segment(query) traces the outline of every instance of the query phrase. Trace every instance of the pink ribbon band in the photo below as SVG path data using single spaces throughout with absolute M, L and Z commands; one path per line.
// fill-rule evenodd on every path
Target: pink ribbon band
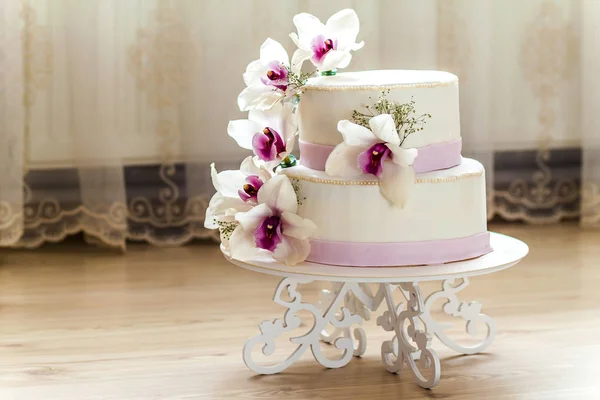
M 389 243 L 336 242 L 317 240 L 311 240 L 311 251 L 306 261 L 337 266 L 374 267 L 424 265 L 439 264 L 475 258 L 491 252 L 489 231 L 471 236 L 461 238 L 429 241 Z
M 420 173 L 449 168 L 459 165 L 461 162 L 462 139 L 459 139 L 454 141 L 434 144 L 418 148 L 418 155 L 413 164 L 415 173 Z M 333 150 L 335 146 L 323 145 L 306 142 L 300 140 L 299 144 L 301 155 L 301 161 L 302 165 L 315 170 L 324 171 L 327 158 Z

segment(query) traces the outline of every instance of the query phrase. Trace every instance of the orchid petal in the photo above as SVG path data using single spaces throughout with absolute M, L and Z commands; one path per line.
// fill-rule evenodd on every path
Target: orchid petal
M 317 229 L 317 226 L 311 220 L 303 218 L 295 214 L 288 212 L 283 212 L 281 215 L 282 227 L 282 231 L 285 236 L 290 236 L 298 239 L 305 240 L 313 236 Z
M 359 42 L 361 43 L 353 43 L 350 47 L 351 50 L 355 51 L 361 49 L 364 45 L 364 41 Z
M 415 174 L 412 167 L 403 167 L 389 161 L 385 163 L 379 182 L 380 182 L 380 193 L 396 207 L 402 208 L 406 205 L 411 195 L 414 186 Z
M 272 177 L 272 172 L 265 168 L 260 160 L 257 156 L 249 156 L 241 162 L 240 170 L 244 175 L 249 176 L 253 175 L 258 176 L 260 180 L 264 183 Z
M 240 212 L 245 212 L 251 209 L 252 205 L 245 203 L 238 197 L 224 197 L 221 193 L 217 192 L 211 199 L 205 215 L 205 227 L 209 229 L 214 229 L 218 228 L 217 221 L 233 221 L 235 220 L 234 216 Z
M 325 30 L 325 27 L 321 21 L 316 17 L 308 13 L 301 13 L 293 16 L 293 22 L 296 27 L 298 32 L 299 42 L 306 43 L 319 34 Z
M 260 179 L 261 179 L 263 183 L 266 183 L 273 175 L 272 171 L 274 167 L 273 166 L 270 170 L 265 167 L 266 166 L 261 166 L 260 168 L 260 172 L 258 175 Z
M 287 141 L 295 136 L 298 131 L 298 123 L 296 114 L 294 113 L 295 105 L 291 103 L 284 103 L 281 112 L 280 122 L 282 135 L 284 140 Z M 289 147 L 288 151 L 292 151 Z
M 306 43 L 302 42 L 296 33 L 290 33 L 289 36 L 292 40 L 292 42 L 299 48 L 297 49 L 303 50 L 308 52 L 312 55 L 312 50 L 310 46 Z M 293 60 L 294 56 L 292 56 Z M 292 61 L 292 65 L 294 64 Z
M 347 120 L 342 120 L 338 122 L 337 129 L 342 135 L 345 143 L 350 146 L 356 146 L 365 148 L 370 146 L 377 142 L 377 137 L 368 129 L 360 125 L 351 122 Z
M 405 167 L 411 166 L 414 162 L 418 154 L 418 150 L 414 148 L 406 149 L 395 145 L 387 144 L 387 146 L 391 151 L 393 155 L 392 160 L 395 164 Z
M 391 150 L 387 147 L 385 143 L 377 143 L 370 147 L 359 155 L 358 160 L 359 168 L 366 174 L 370 174 L 379 177 L 381 174 L 383 169 L 383 165 L 386 160 L 391 154 Z
M 282 242 L 281 221 L 280 216 L 272 216 L 264 219 L 254 231 L 253 234 L 256 246 L 259 248 L 272 252 Z
M 283 100 L 285 95 L 281 90 L 277 89 L 271 89 L 261 94 L 256 101 L 253 106 L 255 109 L 268 111 L 275 107 Z
M 289 34 L 289 36 L 292 40 L 293 43 L 300 49 L 302 49 L 307 50 L 308 48 L 302 43 L 301 43 L 297 33 L 293 32 Z
M 311 58 L 313 54 L 311 50 L 299 47 L 293 54 L 291 62 L 292 68 L 292 72 L 299 73 L 302 66 L 303 62 Z
M 216 164 L 212 163 L 211 162 L 210 167 L 211 178 L 213 186 L 217 192 L 220 190 L 219 186 L 218 173 L 216 170 L 215 165 Z
M 219 226 L 217 222 L 218 213 L 219 209 L 218 210 L 218 205 L 222 200 L 223 196 L 217 191 L 212 197 L 206 210 L 204 223 L 204 227 L 208 229 L 217 229 Z
M 360 168 L 358 162 L 358 157 L 365 148 L 354 146 L 349 146 L 345 143 L 337 145 L 327 159 L 325 167 L 325 171 L 327 175 L 347 178 L 356 177 L 363 175 L 363 172 Z
M 282 135 L 282 138 L 286 139 L 291 133 L 287 131 L 289 126 L 292 135 L 295 131 L 295 116 L 293 115 L 294 105 L 289 103 L 283 104 L 280 102 L 275 104 L 269 109 L 264 110 L 258 109 L 251 109 L 248 115 L 248 119 L 255 122 L 260 126 L 259 131 L 266 127 L 272 128 Z
M 260 160 L 258 156 L 253 156 L 252 159 L 255 165 L 257 165 L 259 169 L 258 173 L 256 173 L 262 181 L 264 183 L 266 182 L 273 177 L 273 173 L 272 170 L 278 165 L 269 165 L 269 163 L 266 163 Z
M 226 197 L 219 193 L 215 193 L 211 199 L 209 203 L 209 207 L 213 210 L 215 215 L 219 216 L 223 216 L 232 217 L 239 212 L 244 212 L 248 211 L 254 207 L 246 203 L 238 197 Z M 226 219 L 232 222 L 235 218 Z
M 254 175 L 260 175 L 261 171 L 261 169 L 257 164 L 256 159 L 252 156 L 247 156 L 242 162 L 240 166 L 240 170 L 245 176 Z
M 280 90 L 272 86 L 268 86 L 261 83 L 251 86 L 250 86 L 243 90 L 238 97 L 238 106 L 241 111 L 248 111 L 252 109 L 269 110 L 284 98 L 284 93 Z
M 286 265 L 291 266 L 295 265 L 305 260 L 310 253 L 310 244 L 308 240 L 301 240 L 293 237 L 289 237 L 284 234 L 281 242 L 273 252 L 272 255 L 274 259 L 280 262 L 284 262 Z
M 277 160 L 280 152 L 285 149 L 285 144 L 278 133 L 273 132 L 273 136 L 268 135 L 262 132 L 259 132 L 254 135 L 252 142 L 254 153 L 259 157 L 261 161 L 267 162 Z M 265 129 L 265 132 L 272 132 L 270 129 Z M 275 146 L 276 142 L 279 146 Z
M 292 135 L 286 142 L 286 152 L 285 156 L 281 155 L 282 159 L 286 157 L 287 157 L 288 154 L 293 152 L 295 145 L 296 135 Z
M 262 130 L 263 128 L 261 125 L 254 121 L 247 119 L 242 120 L 238 120 L 230 121 L 228 125 L 227 131 L 229 136 L 235 140 L 239 146 L 245 149 L 252 149 L 252 139 L 255 133 Z
M 243 75 L 244 83 L 245 81 L 246 86 L 251 86 L 255 85 L 262 84 L 261 77 L 265 76 L 268 69 L 266 65 L 260 60 L 256 60 L 247 65 L 246 71 Z
M 284 47 L 277 41 L 270 38 L 267 38 L 261 46 L 260 51 L 260 61 L 266 64 L 274 60 L 278 61 L 284 64 L 288 64 L 289 60 L 288 54 Z
M 345 50 L 349 46 L 355 43 L 360 28 L 360 24 L 358 16 L 354 10 L 350 9 L 343 9 L 330 17 L 325 24 L 326 28 L 338 38 L 340 49 Z
M 275 212 L 282 212 L 286 211 L 296 213 L 297 209 L 297 197 L 288 177 L 284 175 L 276 175 L 267 182 L 259 189 L 257 197 L 259 203 L 265 203 Z
M 257 248 L 254 240 L 253 231 L 244 230 L 241 225 L 236 227 L 229 239 L 229 246 L 232 258 L 242 261 L 248 261 L 256 257 L 259 253 L 259 249 Z
M 400 140 L 396 129 L 394 120 L 390 114 L 382 114 L 374 117 L 370 119 L 369 124 L 374 135 L 382 141 L 388 143 L 399 146 L 400 144 Z
M 235 218 L 240 224 L 244 230 L 250 230 L 252 231 L 257 228 L 259 224 L 263 222 L 265 218 L 269 217 L 273 215 L 273 210 L 266 204 L 260 204 L 245 212 L 236 213 Z
M 322 71 L 327 71 L 339 68 L 344 68 L 348 66 L 352 57 L 348 52 L 337 50 L 331 50 L 326 53 L 321 64 L 317 67 Z
M 288 155 L 287 151 L 283 153 L 280 153 L 277 158 L 277 159 L 270 161 L 263 161 L 265 168 L 272 170 L 273 170 L 279 167 L 283 159 L 285 159 Z
M 261 83 L 257 83 L 247 87 L 240 93 L 237 100 L 240 111 L 247 111 L 254 107 L 259 101 L 259 98 L 266 92 L 273 89 Z
M 217 178 L 219 187 L 219 191 L 223 196 L 228 197 L 238 198 L 238 191 L 245 183 L 246 175 L 239 170 L 226 170 L 218 173 Z

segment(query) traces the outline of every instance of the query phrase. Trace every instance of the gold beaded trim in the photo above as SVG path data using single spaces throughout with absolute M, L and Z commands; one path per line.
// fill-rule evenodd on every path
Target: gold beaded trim
M 402 84 L 374 85 L 361 85 L 339 86 L 332 86 L 313 84 L 308 84 L 304 86 L 304 90 L 327 91 L 357 91 L 370 90 L 379 91 L 389 89 L 402 89 L 425 88 L 432 88 L 451 85 L 459 82 L 457 79 L 451 81 L 437 82 L 410 83 Z
M 363 181 L 356 180 L 350 181 L 341 180 L 325 179 L 308 176 L 302 176 L 296 175 L 286 172 L 286 175 L 291 178 L 317 183 L 336 185 L 342 185 L 346 186 L 350 185 L 363 186 L 379 186 L 379 181 L 375 180 Z M 477 177 L 483 175 L 483 170 L 476 172 L 468 172 L 456 176 L 432 178 L 417 178 L 414 183 L 442 183 L 451 182 L 472 177 Z

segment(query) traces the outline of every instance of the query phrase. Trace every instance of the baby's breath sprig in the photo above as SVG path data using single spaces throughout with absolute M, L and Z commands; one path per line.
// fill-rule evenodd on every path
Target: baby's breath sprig
M 301 88 L 306 85 L 308 79 L 316 74 L 316 72 L 307 73 L 303 72 L 298 72 L 300 73 L 293 72 L 289 66 L 285 66 L 287 71 L 288 85 L 288 89 L 292 93 L 296 92 L 300 92 Z
M 395 122 L 396 128 L 401 140 L 401 145 L 407 137 L 413 133 L 423 130 L 424 125 L 431 116 L 430 114 L 423 114 L 417 117 L 415 107 L 416 102 L 411 98 L 410 102 L 402 104 L 395 103 L 386 98 L 390 91 L 389 89 L 382 92 L 377 101 L 372 105 L 366 104 L 364 113 L 356 110 L 352 111 L 352 122 L 370 129 L 369 124 L 369 120 L 377 115 L 386 114 L 390 114 L 393 118 Z
M 228 240 L 230 239 L 231 235 L 235 229 L 239 224 L 239 222 L 235 221 L 216 221 L 220 234 L 223 239 Z
M 300 192 L 301 189 L 300 180 L 296 178 L 291 178 L 290 181 L 297 198 L 297 204 L 299 205 L 303 205 L 303 200 L 307 199 L 305 197 L 301 197 Z

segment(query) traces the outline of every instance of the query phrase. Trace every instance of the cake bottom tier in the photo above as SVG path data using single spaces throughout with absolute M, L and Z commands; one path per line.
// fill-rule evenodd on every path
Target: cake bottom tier
M 487 226 L 484 167 L 475 160 L 463 158 L 460 165 L 449 169 L 418 174 L 410 199 L 403 209 L 392 205 L 381 195 L 377 179 L 368 176 L 353 180 L 328 176 L 323 172 L 299 166 L 284 170 L 297 188 L 300 205 L 298 214 L 313 221 L 319 228 L 316 236 L 311 242 L 311 251 L 307 261 L 331 265 L 365 267 L 425 265 L 445 263 L 474 258 L 492 251 Z
M 464 260 L 478 257 L 491 251 L 489 233 L 486 232 L 467 237 L 441 240 L 411 242 L 385 243 L 337 242 L 318 240 L 311 241 L 311 252 L 306 261 L 324 264 L 344 266 L 369 267 L 424 265 L 431 265 Z

